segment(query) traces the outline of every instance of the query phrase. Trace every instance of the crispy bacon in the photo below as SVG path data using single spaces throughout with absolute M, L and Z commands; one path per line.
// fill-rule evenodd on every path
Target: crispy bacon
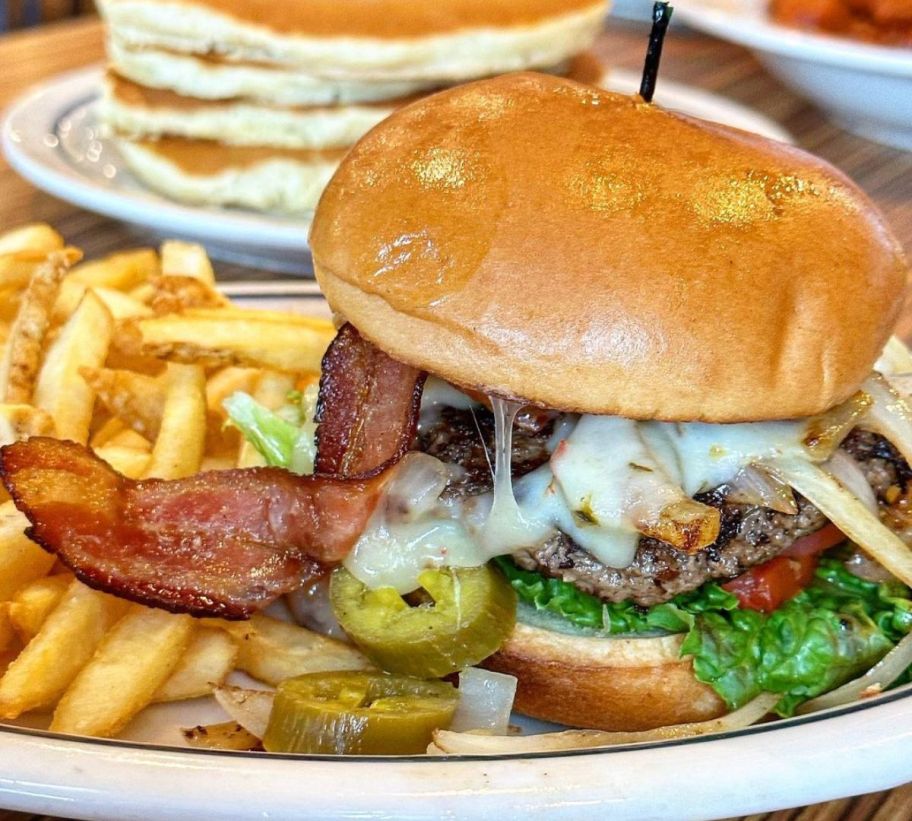
M 346 324 L 339 331 L 323 360 L 318 412 L 316 472 L 341 476 L 358 476 L 375 475 L 400 459 L 411 447 L 415 437 L 425 374 L 388 356 L 362 337 L 351 324 Z
M 298 477 L 276 467 L 210 472 L 175 481 L 125 479 L 85 447 L 66 441 L 39 437 L 5 447 L 0 452 L 0 472 L 17 506 L 32 521 L 28 536 L 56 555 L 87 584 L 126 598 L 176 612 L 242 618 L 321 572 L 321 563 L 340 561 L 354 544 L 373 510 L 384 476 L 365 481 L 318 477 Z
M 387 468 L 399 460 L 414 439 L 423 375 L 395 362 L 351 331 L 344 330 L 323 363 L 330 373 L 320 394 L 324 425 L 330 426 L 320 466 L 335 473 L 301 477 L 275 467 L 211 472 L 175 481 L 152 480 L 134 481 L 123 477 L 86 448 L 74 443 L 38 437 L 0 449 L 0 477 L 17 506 L 32 523 L 27 535 L 66 563 L 87 584 L 131 600 L 177 612 L 241 619 L 322 572 L 347 555 L 366 525 L 388 476 Z M 395 412 L 377 411 L 371 403 L 393 405 Z M 348 391 L 368 385 L 354 400 Z M 340 415 L 349 429 L 337 422 Z

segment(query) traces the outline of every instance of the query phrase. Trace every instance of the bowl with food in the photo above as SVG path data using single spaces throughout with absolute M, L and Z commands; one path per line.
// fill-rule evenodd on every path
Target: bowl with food
M 681 19 L 697 29 L 751 49 L 764 66 L 784 82 L 823 108 L 839 125 L 866 138 L 908 150 L 912 149 L 912 39 L 907 3 L 849 2 L 842 0 L 820 3 L 786 0 L 687 0 L 676 7 Z

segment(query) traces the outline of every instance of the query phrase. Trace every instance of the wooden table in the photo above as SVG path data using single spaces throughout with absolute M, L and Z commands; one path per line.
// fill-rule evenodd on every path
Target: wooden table
M 887 215 L 906 249 L 912 253 L 912 153 L 899 152 L 848 134 L 828 123 L 818 110 L 790 92 L 769 76 L 745 50 L 693 33 L 674 29 L 665 49 L 662 77 L 696 85 L 749 105 L 775 119 L 793 134 L 798 144 L 831 161 L 859 183 Z M 0 38 L 0 108 L 42 78 L 103 59 L 101 27 L 95 20 L 79 20 Z M 83 211 L 36 190 L 21 179 L 0 158 L 0 228 L 38 219 L 54 224 L 71 243 L 84 248 L 89 257 L 138 243 L 135 232 L 118 222 Z M 894 790 L 810 807 L 752 817 L 772 821 L 833 821 L 837 819 L 889 821 L 912 817 L 912 784 Z M 642 28 L 619 24 L 601 38 L 597 50 L 609 64 L 637 70 L 641 67 L 645 41 Z M 219 264 L 219 275 L 226 279 L 259 278 L 269 276 L 241 266 Z M 23 821 L 37 817 L 0 810 L 0 821 Z M 912 312 L 908 312 L 902 330 L 905 336 L 912 335 Z M 690 815 L 699 809 L 686 808 Z

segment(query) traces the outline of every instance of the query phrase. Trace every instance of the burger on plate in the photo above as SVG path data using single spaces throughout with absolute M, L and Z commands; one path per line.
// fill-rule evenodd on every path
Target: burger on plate
M 342 624 L 382 667 L 444 675 L 448 658 L 516 675 L 518 711 L 582 728 L 640 729 L 716 717 L 765 692 L 776 693 L 781 714 L 860 675 L 890 651 L 912 626 L 912 555 L 906 545 L 912 429 L 909 407 L 883 373 L 908 369 L 909 355 L 889 337 L 903 300 L 907 266 L 897 242 L 869 200 L 837 170 L 796 148 L 564 79 L 519 73 L 452 89 L 405 107 L 373 130 L 348 154 L 322 197 L 311 234 L 315 270 L 341 329 L 326 357 L 319 401 L 315 474 L 296 478 L 281 470 L 229 471 L 174 483 L 112 483 L 109 499 L 80 521 L 39 477 L 43 468 L 87 475 L 84 455 L 35 440 L 3 449 L 3 480 L 32 523 L 34 536 L 92 583 L 170 609 L 239 617 L 334 567 L 333 595 Z M 198 504 L 184 523 L 170 521 L 168 572 L 156 571 L 157 529 L 129 517 L 163 515 L 147 499 Z M 445 604 L 461 613 L 451 644 L 436 627 L 403 643 L 403 624 Z M 113 559 L 93 548 L 109 527 L 137 547 Z M 470 569 L 487 567 L 498 581 L 460 593 Z M 501 574 L 519 598 L 513 627 L 513 603 Z M 235 572 L 218 576 L 227 553 Z

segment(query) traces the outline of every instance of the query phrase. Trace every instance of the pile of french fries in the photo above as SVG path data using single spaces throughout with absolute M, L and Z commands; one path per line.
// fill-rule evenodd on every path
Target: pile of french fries
M 50 227 L 36 223 L 0 235 L 0 339 L 4 352 L 0 368 L 0 445 L 33 435 L 49 435 L 84 443 L 128 478 L 180 478 L 201 471 L 261 465 L 260 457 L 227 423 L 221 401 L 241 389 L 271 409 L 283 405 L 289 392 L 316 380 L 321 357 L 334 332 L 327 321 L 277 312 L 246 310 L 232 305 L 216 290 L 212 267 L 201 246 L 167 241 L 160 250 L 138 249 L 87 262 Z M 5 494 L 0 503 L 0 721 L 16 720 L 27 713 L 48 713 L 50 730 L 99 737 L 116 736 L 149 704 L 197 698 L 211 694 L 236 669 L 270 686 L 302 672 L 367 668 L 367 661 L 353 647 L 262 614 L 245 623 L 202 620 L 135 605 L 89 588 L 23 534 L 28 523 Z M 234 724 L 191 733 L 191 742 L 239 748 L 257 741 Z

